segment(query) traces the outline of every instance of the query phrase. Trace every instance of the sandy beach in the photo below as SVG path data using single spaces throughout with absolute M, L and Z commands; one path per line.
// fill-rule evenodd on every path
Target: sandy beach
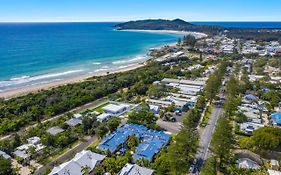
M 18 89 L 2 92 L 0 92 L 0 98 L 4 98 L 7 99 L 25 95 L 29 93 L 37 92 L 44 89 L 49 89 L 63 85 L 75 83 L 84 81 L 88 78 L 95 76 L 105 76 L 105 75 L 117 73 L 124 72 L 136 69 L 144 66 L 145 64 L 145 62 L 141 63 L 138 63 L 129 65 L 125 67 L 119 68 L 115 68 L 110 70 L 102 71 L 84 75 L 79 76 L 75 76 L 75 77 L 62 80 L 44 84 L 30 86 Z
M 125 66 L 121 68 L 113 68 L 109 70 L 107 70 L 96 72 L 91 73 L 83 75 L 78 75 L 71 78 L 64 78 L 66 79 L 51 82 L 34 85 L 27 86 L 22 88 L 9 90 L 8 91 L 0 92 L 0 98 L 8 99 L 25 95 L 29 93 L 32 93 L 37 92 L 41 90 L 49 89 L 60 86 L 84 81 L 88 78 L 95 76 L 104 76 L 108 74 L 112 74 L 121 72 L 125 72 L 131 70 L 136 69 L 145 65 L 145 61 L 141 63 L 137 63 Z M 199 38 L 207 36 L 206 34 L 202 33 L 183 31 L 162 30 L 124 30 L 122 31 L 141 32 L 162 33 L 169 33 L 174 34 L 187 35 L 191 34 Z M 172 45 L 174 44 L 169 44 Z
M 208 35 L 204 33 L 196 32 L 187 31 L 183 31 L 167 30 L 139 30 L 127 29 L 129 30 L 125 29 L 127 30 L 121 30 L 124 31 L 141 32 L 159 33 L 168 33 L 172 34 L 187 35 L 192 35 L 196 37 L 196 38 L 200 38 L 207 37 Z

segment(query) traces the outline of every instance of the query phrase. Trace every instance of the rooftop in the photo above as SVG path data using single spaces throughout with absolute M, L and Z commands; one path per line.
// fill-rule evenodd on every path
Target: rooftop
M 272 114 L 271 113 L 271 117 L 274 124 L 276 124 L 281 125 L 281 112 L 276 112 Z
M 55 135 L 64 131 L 64 129 L 63 129 L 58 126 L 55 126 L 50 128 L 46 131 L 52 135 Z
M 109 111 L 114 113 L 118 113 L 125 109 L 127 106 L 122 104 L 117 104 L 119 105 L 115 104 L 109 104 L 105 106 L 104 105 L 103 110 L 104 110 L 108 112 Z
M 95 167 L 98 164 L 103 160 L 106 156 L 92 152 L 88 150 L 83 150 L 75 155 L 75 157 L 69 161 L 64 163 L 57 167 L 54 167 L 53 169 L 49 175 L 82 175 L 82 168 L 84 167 L 88 167 L 91 172 Z
M 4 159 L 10 159 L 11 157 L 11 156 L 4 152 L 0 150 L 0 155 L 2 155 Z
M 139 166 L 136 164 L 131 164 L 127 163 L 118 174 L 119 175 L 151 175 L 153 174 L 153 170 L 143 167 Z
M 136 149 L 136 153 L 134 154 L 133 158 L 135 161 L 143 158 L 149 161 L 151 161 L 154 155 L 158 153 L 162 147 L 166 145 L 169 141 L 170 140 L 170 136 L 161 131 L 158 131 L 149 129 L 142 125 L 132 124 L 126 124 L 115 132 L 103 138 L 103 139 L 99 145 L 98 148 L 104 151 L 108 150 L 111 152 L 115 152 L 122 148 L 123 142 L 124 144 L 127 140 L 129 136 L 134 135 L 139 138 L 141 138 L 142 142 L 140 143 Z
M 250 159 L 246 158 L 241 158 L 237 160 L 238 168 L 243 169 L 256 169 L 260 168 L 260 167 L 257 162 L 254 161 Z
M 82 124 L 82 120 L 79 118 L 72 118 L 68 120 L 65 122 L 66 124 L 73 127 L 77 125 Z

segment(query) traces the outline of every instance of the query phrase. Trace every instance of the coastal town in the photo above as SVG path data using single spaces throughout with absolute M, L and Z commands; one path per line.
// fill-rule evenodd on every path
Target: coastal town
M 89 174 L 106 175 L 134 175 L 193 174 L 210 175 L 219 173 L 223 174 L 276 175 L 281 174 L 281 89 L 281 41 L 259 41 L 227 37 L 227 30 L 217 35 L 209 35 L 196 32 L 191 32 L 178 40 L 176 44 L 168 45 L 158 48 L 151 48 L 149 52 L 149 59 L 136 69 L 92 77 L 81 82 L 61 86 L 9 99 L 1 99 L 0 114 L 1 118 L 0 139 L 0 164 L 7 174 L 33 175 L 85 175 Z

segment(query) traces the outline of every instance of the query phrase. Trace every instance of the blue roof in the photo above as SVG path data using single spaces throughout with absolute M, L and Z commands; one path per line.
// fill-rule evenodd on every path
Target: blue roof
M 134 135 L 139 138 L 140 138 L 141 142 L 136 148 L 136 152 L 133 157 L 133 160 L 136 161 L 143 158 L 149 161 L 152 161 L 154 155 L 158 153 L 161 149 L 163 146 L 167 145 L 170 139 L 170 135 L 166 134 L 162 131 L 158 131 L 149 129 L 142 125 L 132 124 L 126 124 L 115 132 L 103 138 L 103 139 L 99 145 L 98 148 L 104 151 L 108 150 L 113 153 L 121 149 L 123 151 L 125 150 L 122 146 L 127 140 L 129 136 Z
M 272 119 L 274 123 L 279 124 L 277 125 L 281 125 L 281 112 L 275 112 L 277 113 L 273 113 L 271 116 Z

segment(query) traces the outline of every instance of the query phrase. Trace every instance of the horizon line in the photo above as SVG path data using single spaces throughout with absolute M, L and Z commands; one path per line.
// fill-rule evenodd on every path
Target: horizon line
M 132 21 L 138 21 L 138 19 L 134 20 L 120 21 L 0 21 L 0 23 L 120 23 Z M 196 20 L 192 21 L 184 20 L 186 22 L 191 22 L 189 23 L 196 22 L 281 22 L 281 20 L 279 21 L 266 21 L 248 20 L 242 21 L 244 20 L 238 21 L 240 20 L 224 20 L 220 21 L 212 20 Z M 152 19 L 139 19 L 140 21 L 143 20 L 154 20 Z M 164 19 L 162 20 L 167 20 L 165 19 Z M 155 20 L 157 20 L 156 18 Z

